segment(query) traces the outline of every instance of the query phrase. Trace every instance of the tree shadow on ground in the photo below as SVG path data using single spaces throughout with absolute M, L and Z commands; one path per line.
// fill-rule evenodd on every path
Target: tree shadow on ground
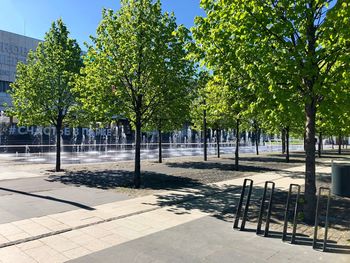
M 241 192 L 241 187 L 226 185 L 218 186 L 214 184 L 204 184 L 199 180 L 183 176 L 177 176 L 160 173 L 144 171 L 142 174 L 142 188 L 146 189 L 165 190 L 174 190 L 170 193 L 166 193 L 156 194 L 157 199 L 156 206 L 166 207 L 175 214 L 191 213 L 192 210 L 199 210 L 221 220 L 232 222 Z M 93 187 L 103 189 L 112 189 L 118 187 L 127 187 L 132 188 L 133 184 L 133 172 L 121 170 L 121 171 L 114 170 L 92 171 L 82 170 L 84 171 L 72 172 L 66 171 L 64 175 L 51 175 L 48 180 L 54 182 L 60 182 L 67 185 Z M 346 199 L 335 199 L 331 201 L 330 220 L 330 243 L 333 244 L 333 251 L 342 250 L 338 253 L 350 253 L 350 247 L 344 246 L 338 246 L 336 242 L 338 231 L 350 231 L 350 219 L 345 216 L 349 214 L 350 204 L 350 200 Z M 271 221 L 271 228 L 276 229 L 277 232 L 281 233 L 284 215 L 284 210 L 287 194 L 285 191 L 276 190 L 273 201 L 273 207 Z M 252 193 L 251 204 L 248 214 L 248 221 L 256 226 L 258 213 L 262 196 L 263 188 L 255 185 Z M 308 235 L 304 233 L 306 228 L 312 236 L 312 228 L 299 221 L 297 232 L 301 238 Z M 210 167 L 205 169 L 219 169 L 218 168 L 228 169 L 227 166 L 217 165 L 217 163 L 204 163 Z M 288 175 L 299 179 L 304 174 L 296 172 L 287 172 Z M 193 162 L 188 162 L 183 166 L 192 168 Z M 321 176 L 322 180 L 328 180 L 326 174 Z M 272 171 L 276 172 L 276 170 L 269 167 L 267 171 Z M 286 171 L 280 170 L 281 174 L 286 174 Z M 178 163 L 172 164 L 168 164 L 177 167 Z M 292 216 L 290 213 L 289 218 L 291 222 Z M 297 238 L 297 243 L 302 241 Z M 259 171 L 261 171 L 261 167 L 258 167 Z
M 290 159 L 288 163 L 286 161 L 285 156 L 279 155 L 270 155 L 268 156 L 249 156 L 240 157 L 240 161 L 249 162 L 253 162 L 272 163 L 282 163 L 287 165 L 287 164 L 291 165 L 296 164 L 302 164 L 306 161 L 300 157 L 297 157 L 293 155 L 290 156 Z
M 33 193 L 8 188 L 0 187 L 0 191 L 10 192 L 12 193 L 24 195 L 32 197 L 37 198 L 43 199 L 55 202 L 58 202 L 70 205 L 79 208 L 92 211 L 92 210 L 96 210 L 93 207 L 87 206 L 83 204 L 76 202 L 64 199 L 52 197 L 53 196 L 35 194 Z
M 327 159 L 329 159 L 339 161 L 350 162 L 350 158 L 349 160 L 350 154 L 350 149 L 346 150 L 347 149 L 342 149 L 340 156 L 337 150 L 332 150 L 326 149 L 328 150 L 323 151 L 320 159 L 318 156 L 318 154 L 316 154 L 316 160 Z M 329 165 L 331 165 L 330 163 Z
M 59 182 L 66 185 L 83 186 L 102 189 L 113 189 L 119 187 L 133 188 L 133 177 L 134 173 L 130 171 L 120 170 L 111 170 L 95 171 L 83 170 L 81 171 L 67 172 L 63 175 L 52 175 L 46 180 L 50 182 Z M 187 177 L 176 176 L 146 171 L 147 172 L 142 172 L 141 179 L 142 183 L 141 188 L 159 190 L 168 190 L 192 187 L 197 187 L 201 185 L 198 181 Z
M 206 170 L 217 170 L 224 171 L 245 172 L 260 172 L 279 171 L 283 171 L 280 169 L 271 167 L 267 167 L 251 165 L 240 164 L 239 167 L 239 171 L 235 171 L 235 167 L 234 163 L 230 163 L 208 162 L 202 162 L 191 161 L 187 162 L 180 162 L 166 163 L 167 166 L 171 168 L 193 169 Z
M 292 151 L 294 152 L 290 152 L 290 158 L 291 160 L 296 159 L 304 159 L 305 157 L 305 153 L 302 151 Z M 285 160 L 285 154 L 279 153 L 270 153 L 266 156 L 276 158 L 278 159 Z
M 168 194 L 157 194 L 157 205 L 165 207 L 173 205 L 167 209 L 175 214 L 190 214 L 192 210 L 198 210 L 214 217 L 218 219 L 233 223 L 237 205 L 239 200 L 242 187 L 235 187 L 227 185 L 223 187 L 218 187 L 214 185 L 200 185 L 197 189 L 184 193 L 173 192 Z M 340 202 L 336 201 L 332 202 L 332 207 L 329 215 L 342 214 L 343 217 L 330 217 L 329 239 L 328 241 L 332 246 L 332 252 L 350 254 L 350 246 L 337 245 L 338 234 L 342 231 L 350 231 L 350 219 L 344 217 L 350 209 L 350 202 L 343 200 Z M 287 197 L 287 191 L 275 190 L 271 219 L 270 224 L 270 229 L 281 235 L 283 227 L 285 208 L 285 204 Z M 249 224 L 254 227 L 247 230 L 255 232 L 261 201 L 263 191 L 263 187 L 254 186 L 251 198 L 247 219 Z M 313 245 L 309 242 L 313 232 L 313 227 L 305 224 L 301 221 L 302 211 L 302 205 L 299 205 L 298 223 L 296 243 L 303 245 Z M 288 221 L 292 222 L 293 216 L 292 212 L 295 202 L 295 196 L 293 196 L 290 212 L 288 215 Z M 288 232 L 291 232 L 291 224 L 289 224 Z M 322 220 L 320 220 L 320 225 L 322 228 Z M 323 206 L 321 211 L 325 211 Z

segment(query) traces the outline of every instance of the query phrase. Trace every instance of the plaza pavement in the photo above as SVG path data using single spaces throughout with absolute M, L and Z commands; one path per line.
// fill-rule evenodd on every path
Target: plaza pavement
M 232 230 L 232 222 L 226 222 L 218 219 L 214 216 L 225 210 L 233 208 L 239 197 L 239 188 L 242 184 L 244 178 L 239 178 L 213 184 L 204 185 L 198 188 L 185 188 L 132 199 L 120 200 L 90 207 L 93 209 L 78 209 L 15 221 L 0 225 L 0 262 L 63 262 L 71 260 L 77 262 L 261 262 L 350 262 L 350 256 L 313 251 L 310 247 L 283 244 L 280 240 L 269 239 L 258 237 L 253 233 L 244 233 Z M 291 182 L 300 184 L 304 184 L 303 173 L 304 167 L 300 166 L 277 172 L 257 173 L 246 178 L 254 179 L 254 185 L 261 188 L 266 180 L 275 181 L 277 189 L 286 190 Z M 330 167 L 322 166 L 317 169 L 317 173 L 330 173 Z
M 47 176 L 41 177 L 26 178 L 10 180 L 0 180 L 0 224 L 23 220 L 53 214 L 75 210 L 80 208 L 86 210 L 93 210 L 95 206 L 123 200 L 130 199 L 126 194 L 95 188 L 83 186 L 78 187 L 57 182 L 52 182 Z

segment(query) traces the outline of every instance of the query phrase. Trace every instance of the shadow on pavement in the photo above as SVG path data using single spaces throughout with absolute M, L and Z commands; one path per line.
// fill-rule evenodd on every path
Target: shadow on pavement
M 200 178 L 193 179 L 186 175 L 180 176 L 147 171 L 142 171 L 142 188 L 146 189 L 165 190 L 176 190 L 166 194 L 156 194 L 157 200 L 157 206 L 165 207 L 175 214 L 191 213 L 192 210 L 198 210 L 206 213 L 218 219 L 229 222 L 233 222 L 234 215 L 241 191 L 241 187 L 235 187 L 228 185 L 219 187 L 213 184 L 209 185 L 204 183 Z M 52 182 L 59 182 L 69 185 L 93 187 L 103 189 L 112 189 L 118 187 L 125 187 L 132 188 L 133 184 L 133 171 L 116 170 L 92 171 L 82 170 L 84 171 L 67 172 L 63 175 L 51 175 L 48 180 Z M 339 240 L 339 235 L 343 231 L 350 232 L 350 218 L 345 218 L 349 214 L 350 204 L 350 200 L 333 198 L 331 204 L 330 214 L 329 247 L 329 252 L 350 254 L 350 247 L 343 245 L 338 245 L 334 239 Z M 273 207 L 271 221 L 271 230 L 275 231 L 277 236 L 281 233 L 284 215 L 284 211 L 287 193 L 276 188 L 273 203 Z M 183 163 L 171 163 L 165 164 L 169 167 L 189 169 L 185 172 L 191 173 L 191 169 L 202 169 L 215 170 L 220 170 L 227 171 L 232 170 L 232 164 L 225 164 L 213 162 L 204 163 L 202 162 L 187 162 Z M 248 216 L 248 221 L 255 226 L 262 196 L 263 188 L 258 186 L 254 186 L 251 200 L 251 204 Z M 297 232 L 298 236 L 296 240 L 298 244 L 311 245 L 309 236 L 312 236 L 312 227 L 306 225 L 299 221 Z M 299 172 L 292 172 L 266 167 L 246 166 L 247 171 L 272 171 L 297 178 L 305 176 Z M 325 181 L 329 180 L 329 176 L 320 174 L 320 178 Z M 302 209 L 298 215 L 300 221 L 302 220 Z M 241 166 L 243 170 L 245 166 Z M 276 185 L 278 188 L 278 181 Z
M 12 189 L 0 187 L 0 191 L 4 191 L 11 192 L 17 194 L 25 195 L 37 198 L 40 198 L 56 202 L 64 203 L 70 205 L 75 206 L 79 208 L 92 211 L 92 210 L 96 210 L 94 208 L 87 206 L 86 205 L 71 201 L 57 198 L 49 196 L 40 195 L 26 192 Z
M 235 165 L 231 163 L 226 164 L 215 162 L 179 162 L 175 163 L 168 163 L 165 165 L 172 168 L 193 169 L 213 170 L 230 171 L 235 171 Z M 237 172 L 263 172 L 276 171 L 280 171 L 280 169 L 273 168 L 269 167 L 256 166 L 252 165 L 248 165 L 240 164 L 239 167 L 239 171 Z
M 51 182 L 60 182 L 67 185 L 82 186 L 103 189 L 113 189 L 117 187 L 124 187 L 133 188 L 133 177 L 134 173 L 130 171 L 118 170 L 112 170 L 94 171 L 82 170 L 84 171 L 67 172 L 63 175 L 51 175 L 47 180 Z M 159 173 L 144 171 L 141 176 L 142 188 L 146 189 L 163 190 L 169 190 L 200 186 L 203 185 L 196 180 L 182 176 L 176 176 Z
M 192 210 L 198 210 L 211 215 L 212 217 L 229 222 L 233 222 L 234 217 L 241 192 L 241 187 L 226 186 L 222 188 L 206 185 L 202 185 L 186 194 L 180 193 L 158 194 L 158 205 L 166 207 L 172 205 L 167 209 L 175 214 L 182 214 L 186 213 L 190 214 Z M 334 199 L 330 210 L 329 245 L 327 252 L 350 254 L 350 246 L 342 245 L 338 245 L 336 241 L 339 237 L 342 231 L 350 231 L 350 225 L 349 218 L 346 218 L 346 210 L 349 211 L 350 205 L 350 200 L 338 200 Z M 287 192 L 276 189 L 274 195 L 272 212 L 270 224 L 270 228 L 272 232 L 271 238 L 281 238 L 287 194 Z M 249 211 L 247 218 L 249 224 L 246 229 L 250 232 L 255 232 L 258 215 L 263 191 L 263 187 L 254 186 L 251 198 Z M 309 237 L 313 235 L 313 227 L 302 224 L 302 204 L 298 214 L 298 224 L 296 242 L 297 245 L 303 245 L 312 246 L 312 239 Z M 292 212 L 289 215 L 289 222 L 292 222 Z M 288 232 L 291 232 L 291 226 L 288 226 Z M 341 217 L 336 217 L 337 213 L 343 216 Z M 321 221 L 324 219 L 321 215 Z M 319 236 L 320 239 L 324 236 Z M 319 225 L 322 227 L 322 223 Z
M 271 155 L 273 154 L 266 156 L 246 156 L 240 157 L 240 160 L 246 162 L 250 162 L 277 163 L 282 163 L 286 164 L 286 162 L 285 158 L 282 154 L 278 155 Z M 303 158 L 304 155 L 298 154 L 294 154 L 290 156 L 289 164 L 298 164 L 302 165 L 305 161 Z

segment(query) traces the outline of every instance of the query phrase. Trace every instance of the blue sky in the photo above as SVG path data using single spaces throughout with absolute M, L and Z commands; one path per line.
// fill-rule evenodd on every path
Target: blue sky
M 78 40 L 79 44 L 83 45 L 83 42 L 88 41 L 90 35 L 94 35 L 98 24 L 101 18 L 101 11 L 103 7 L 117 10 L 120 6 L 120 0 L 0 0 L 0 7 L 1 11 L 0 20 L 0 29 L 40 39 L 43 39 L 45 33 L 49 28 L 52 22 L 61 16 L 71 32 L 71 37 Z M 200 0 L 162 0 L 163 7 L 164 11 L 174 11 L 179 24 L 184 24 L 188 27 L 192 27 L 195 16 L 204 15 L 204 11 L 200 9 L 199 4 Z

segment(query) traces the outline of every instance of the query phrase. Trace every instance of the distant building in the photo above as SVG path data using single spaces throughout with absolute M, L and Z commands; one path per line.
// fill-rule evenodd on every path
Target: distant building
M 8 32 L 0 30 L 0 113 L 5 110 L 4 104 L 11 106 L 12 104 L 11 98 L 8 93 L 10 83 L 15 80 L 17 62 L 26 62 L 27 55 L 30 50 L 35 50 L 40 40 Z

